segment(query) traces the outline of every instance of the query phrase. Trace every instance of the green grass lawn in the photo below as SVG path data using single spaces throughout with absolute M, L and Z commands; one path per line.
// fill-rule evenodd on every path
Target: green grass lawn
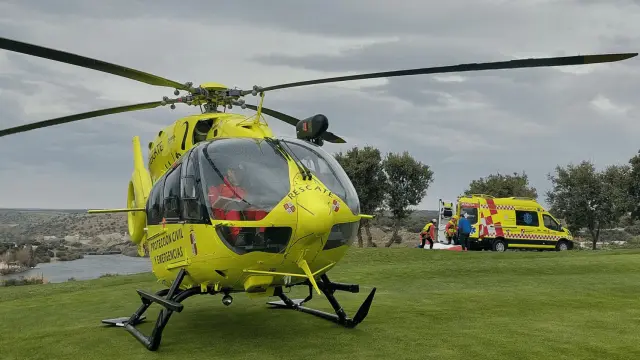
M 222 305 L 220 296 L 196 296 L 185 301 L 185 311 L 173 315 L 164 333 L 160 349 L 154 353 L 147 350 L 123 328 L 104 328 L 99 321 L 104 318 L 130 315 L 140 304 L 135 288 L 161 289 L 150 273 L 65 283 L 0 288 L 0 359 L 185 359 L 493 359 L 640 359 L 640 251 L 511 252 L 501 253 L 484 252 L 462 253 L 401 248 L 354 248 L 330 274 L 333 281 L 360 283 L 362 292 L 355 294 L 338 292 L 337 297 L 352 316 L 373 286 L 378 288 L 369 316 L 355 329 L 346 329 L 319 318 L 290 310 L 270 310 L 263 300 L 252 300 L 239 293 L 230 307 Z M 153 305 L 147 313 L 149 321 L 140 328 L 148 335 L 160 305 Z M 329 310 L 329 302 L 315 294 L 309 306 Z M 299 288 L 295 297 L 306 295 L 306 288 Z

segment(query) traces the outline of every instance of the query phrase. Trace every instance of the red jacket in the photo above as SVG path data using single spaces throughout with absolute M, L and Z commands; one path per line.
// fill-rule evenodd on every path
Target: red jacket
M 212 211 L 216 220 L 234 220 L 238 221 L 243 220 L 241 214 L 246 218 L 244 220 L 260 220 L 266 216 L 267 212 L 262 210 L 248 209 L 241 212 L 237 210 L 230 210 L 226 212 L 222 209 L 212 207 Z M 222 196 L 230 198 L 243 199 L 246 193 L 244 189 L 238 186 L 232 186 L 225 176 L 224 183 L 217 186 L 213 186 L 209 187 L 208 196 L 211 207 L 215 203 L 219 196 Z M 241 228 L 237 227 L 232 227 L 231 232 L 234 238 L 237 236 Z M 264 231 L 264 228 L 260 228 L 260 231 Z
M 428 233 L 423 230 L 420 234 L 421 236 L 428 235 L 428 238 L 433 239 L 435 239 L 435 224 L 431 223 L 427 224 L 429 225 L 430 224 L 429 228 Z
M 445 232 L 449 235 L 451 235 L 455 234 L 456 229 L 455 224 L 453 221 L 449 221 L 446 226 L 445 228 Z

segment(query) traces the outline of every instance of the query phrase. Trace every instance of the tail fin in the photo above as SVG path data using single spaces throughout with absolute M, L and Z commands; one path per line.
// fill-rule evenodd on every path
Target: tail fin
M 127 202 L 128 209 L 138 209 L 145 208 L 147 200 L 151 190 L 152 184 L 149 172 L 144 165 L 144 161 L 141 147 L 139 137 L 135 136 L 132 141 L 133 143 L 133 150 L 134 170 L 129 184 Z M 130 237 L 134 243 L 139 244 L 145 236 L 146 220 L 146 212 L 130 211 L 128 214 L 128 224 Z
M 145 236 L 146 220 L 146 214 L 145 210 L 146 204 L 152 185 L 150 175 L 145 166 L 141 147 L 139 137 L 135 136 L 132 141 L 133 145 L 133 162 L 134 168 L 131 179 L 128 185 L 127 202 L 127 208 L 123 209 L 112 209 L 90 210 L 88 212 L 93 214 L 100 213 L 110 213 L 127 212 L 127 217 L 129 234 L 133 242 L 140 245 Z

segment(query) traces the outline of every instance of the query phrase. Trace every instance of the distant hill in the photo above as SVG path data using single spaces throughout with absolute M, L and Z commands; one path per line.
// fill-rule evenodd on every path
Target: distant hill
M 108 251 L 119 249 L 128 254 L 132 255 L 136 254 L 135 247 L 130 241 L 126 213 L 100 214 L 87 214 L 87 209 L 29 209 L 1 208 L 0 213 L 0 242 L 23 242 L 65 240 L 71 243 L 78 242 Z M 431 218 L 437 218 L 438 210 L 415 210 L 402 226 L 408 233 L 417 233 Z M 381 230 L 388 229 L 392 224 L 389 213 L 384 216 L 378 217 L 373 221 L 373 225 Z
M 113 234 L 127 235 L 128 230 L 126 213 L 104 214 L 95 215 L 87 214 L 85 210 L 32 209 L 0 209 L 0 240 L 18 240 L 13 238 L 17 237 L 21 239 L 46 236 L 51 237 L 63 238 L 67 236 L 78 236 L 82 238 L 93 238 L 100 235 Z

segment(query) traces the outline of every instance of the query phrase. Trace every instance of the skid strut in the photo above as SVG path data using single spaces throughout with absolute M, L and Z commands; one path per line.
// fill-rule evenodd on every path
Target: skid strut
M 207 294 L 207 292 L 202 292 L 200 287 L 195 287 L 184 290 L 179 289 L 180 285 L 187 274 L 185 270 L 181 269 L 172 285 L 169 289 L 164 289 L 159 291 L 154 294 L 143 290 L 137 290 L 142 302 L 141 306 L 129 317 L 102 320 L 102 323 L 115 326 L 123 327 L 151 351 L 157 350 L 160 344 L 163 331 L 169 319 L 174 312 L 181 312 L 183 309 L 182 301 L 194 295 L 203 294 Z M 134 327 L 144 321 L 146 317 L 143 314 L 153 302 L 164 306 L 158 315 L 155 325 L 150 336 L 146 336 L 139 330 Z
M 332 314 L 322 311 L 302 306 L 305 303 L 312 299 L 312 293 L 313 289 L 311 284 L 308 280 L 306 283 L 309 287 L 309 295 L 304 299 L 291 299 L 284 294 L 281 286 L 275 289 L 274 295 L 280 297 L 281 301 L 276 301 L 268 302 L 268 304 L 280 308 L 292 309 L 317 316 L 337 323 L 348 328 L 354 328 L 367 316 L 377 288 L 373 289 L 358 310 L 356 314 L 353 318 L 349 318 L 342 307 L 333 295 L 336 290 L 354 293 L 359 293 L 359 285 L 354 285 L 331 282 L 326 274 L 322 274 L 321 281 L 317 282 L 318 287 L 330 303 L 336 314 Z

